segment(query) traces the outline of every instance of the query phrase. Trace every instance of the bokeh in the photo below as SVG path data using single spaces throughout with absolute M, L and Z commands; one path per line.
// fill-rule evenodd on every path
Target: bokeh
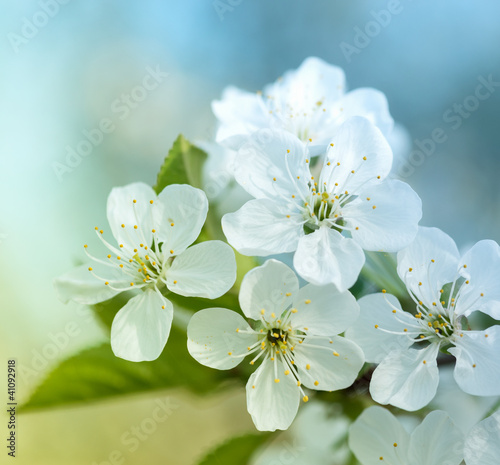
M 439 227 L 455 238 L 460 248 L 485 237 L 500 241 L 499 189 L 500 157 L 500 2 L 390 0 L 326 1 L 202 0 L 121 2 L 117 0 L 28 0 L 17 2 L 2 0 L 1 39 L 0 108 L 0 185 L 1 195 L 0 238 L 2 321 L 0 332 L 1 364 L 14 357 L 26 369 L 18 384 L 19 400 L 26 399 L 34 388 L 61 359 L 106 339 L 105 332 L 82 308 L 57 302 L 51 280 L 83 259 L 83 243 L 96 244 L 93 226 L 105 226 L 105 200 L 111 188 L 135 181 L 152 183 L 167 151 L 179 132 L 195 142 L 212 139 L 216 124 L 209 105 L 228 84 L 255 91 L 301 63 L 308 56 L 316 56 L 344 68 L 349 88 L 373 87 L 386 93 L 393 118 L 409 133 L 399 175 L 421 195 L 424 210 L 423 225 Z M 244 392 L 236 389 L 202 399 L 181 390 L 158 392 L 157 397 L 132 397 L 107 403 L 20 415 L 19 464 L 112 464 L 114 450 L 124 455 L 122 463 L 191 464 L 226 437 L 254 429 L 245 409 Z M 176 404 L 174 412 L 131 452 L 122 437 L 148 417 L 158 401 L 167 398 Z M 147 77 L 150 89 L 136 90 Z M 73 150 L 84 150 L 85 156 L 72 156 Z M 1 383 L 5 385 L 5 369 L 1 369 Z

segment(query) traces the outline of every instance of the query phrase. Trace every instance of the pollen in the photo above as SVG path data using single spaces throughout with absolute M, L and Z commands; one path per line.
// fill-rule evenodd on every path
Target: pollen
M 135 198 L 133 201 L 134 204 L 138 202 L 137 201 Z
M 423 364 L 426 364 L 427 363 L 426 360 L 423 360 Z
M 384 289 L 382 289 L 382 293 L 386 293 L 386 290 Z
M 374 327 L 377 329 L 379 326 L 377 323 Z
M 124 228 L 125 228 L 125 224 L 121 224 L 121 227 Z
M 152 200 L 150 200 L 150 204 L 153 204 L 155 202 Z
M 311 302 L 310 298 L 309 300 L 308 298 L 306 301 L 305 299 L 305 304 L 310 304 Z
M 231 356 L 232 354 L 232 352 L 228 352 L 228 355 Z
M 86 244 L 85 243 L 84 248 L 87 248 L 89 246 Z
M 398 312 L 396 310 L 392 310 L 393 315 L 394 314 Z
M 289 375 L 290 371 L 289 373 L 289 370 L 287 370 L 283 373 L 286 375 Z
M 372 209 L 376 209 L 377 208 L 374 204 L 372 207 Z
M 277 180 L 276 177 L 273 177 L 273 181 L 276 181 Z
M 132 282 L 130 282 L 130 286 L 134 286 L 134 283 Z
M 275 381 L 275 383 L 279 383 L 280 381 L 281 380 L 277 378 L 273 381 Z
M 303 399 L 304 402 L 308 402 L 309 399 L 308 396 L 304 396 Z
M 165 309 L 165 306 L 163 304 L 162 309 Z
M 307 364 L 306 367 L 307 370 L 310 370 L 311 366 L 310 368 L 310 364 Z
M 409 271 L 409 272 L 413 272 L 411 271 L 413 270 L 410 266 Z
M 88 270 L 91 271 L 94 269 L 91 267 L 89 267 Z
M 111 255 L 108 254 L 107 257 L 109 260 L 111 257 Z
M 319 385 L 319 383 L 316 379 L 316 381 L 314 381 L 314 385 L 317 386 Z
M 364 155 L 363 160 L 366 161 L 367 159 L 366 155 L 365 157 Z
M 394 443 L 393 446 L 396 447 L 399 445 L 396 443 Z
M 136 229 L 137 231 L 138 227 L 137 225 L 136 225 L 134 225 L 134 229 Z
M 106 280 L 105 285 L 109 285 L 109 282 L 107 281 Z
M 333 351 L 333 355 L 337 357 L 339 356 L 339 353 L 335 351 Z
M 175 280 L 174 279 L 173 284 L 177 284 L 177 281 Z
M 171 248 L 170 253 L 172 256 L 174 253 L 174 252 Z

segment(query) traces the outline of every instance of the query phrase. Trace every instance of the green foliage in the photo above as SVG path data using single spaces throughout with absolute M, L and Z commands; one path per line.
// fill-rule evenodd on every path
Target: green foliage
M 249 434 L 233 438 L 218 446 L 203 458 L 197 465 L 247 465 L 253 453 L 271 437 L 271 433 L 265 433 L 263 434 Z
M 220 383 L 229 376 L 227 372 L 209 369 L 192 359 L 186 349 L 186 336 L 184 332 L 172 326 L 168 343 L 162 355 L 156 361 L 136 363 L 117 358 L 113 353 L 108 343 L 84 351 L 62 362 L 34 392 L 26 404 L 22 408 L 23 412 L 42 408 L 64 406 L 71 404 L 80 404 L 103 400 L 122 395 L 150 392 L 156 390 L 182 386 L 193 392 L 203 394 L 220 388 Z
M 153 190 L 158 194 L 167 186 L 173 184 L 188 184 L 198 188 L 202 188 L 202 171 L 203 165 L 208 155 L 202 150 L 193 145 L 180 134 L 169 151 L 169 152 L 157 176 L 157 183 Z

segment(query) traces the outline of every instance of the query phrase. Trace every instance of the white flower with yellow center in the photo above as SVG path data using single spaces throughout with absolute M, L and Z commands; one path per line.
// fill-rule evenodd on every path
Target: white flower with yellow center
M 349 434 L 349 445 L 356 457 L 362 465 L 459 465 L 462 461 L 464 456 L 463 447 L 464 435 L 455 425 L 446 413 L 441 411 L 434 411 L 428 414 L 424 420 L 409 434 L 398 419 L 388 411 L 378 406 L 372 406 L 365 410 L 350 427 Z
M 395 252 L 409 244 L 415 237 L 421 215 L 421 201 L 415 192 L 403 182 L 386 178 L 391 170 L 392 152 L 381 132 L 365 118 L 352 117 L 342 125 L 330 143 L 319 177 L 311 175 L 308 149 L 299 139 L 284 131 L 270 131 L 252 136 L 252 140 L 240 149 L 235 167 L 236 181 L 255 198 L 233 213 L 225 215 L 222 220 L 223 230 L 230 244 L 242 254 L 264 256 L 295 251 L 294 266 L 299 274 L 309 282 L 319 285 L 334 283 L 341 290 L 349 289 L 355 282 L 366 259 L 362 250 Z
M 370 392 L 374 400 L 382 404 L 389 404 L 411 411 L 420 409 L 429 403 L 435 396 L 439 380 L 437 357 L 440 351 L 446 351 L 456 357 L 454 377 L 460 388 L 468 394 L 480 396 L 499 396 L 500 390 L 500 326 L 494 326 L 482 331 L 470 330 L 467 319 L 476 310 L 500 320 L 500 286 L 498 279 L 500 272 L 500 247 L 493 241 L 480 241 L 461 258 L 453 240 L 439 229 L 421 227 L 413 244 L 398 253 L 398 271 L 416 305 L 416 314 L 403 311 L 396 298 L 385 293 L 369 295 L 359 300 L 361 311 L 359 319 L 346 333 L 347 337 L 361 346 L 369 363 L 379 363 L 373 374 L 370 385 Z
M 234 87 L 228 87 L 224 92 L 221 100 L 212 102 L 212 109 L 219 122 L 216 140 L 233 149 L 238 149 L 248 136 L 260 129 L 269 128 L 286 130 L 305 142 L 312 138 L 315 154 L 321 154 L 340 125 L 351 116 L 364 116 L 378 126 L 386 136 L 391 132 L 393 125 L 385 95 L 379 91 L 369 88 L 362 88 L 346 93 L 345 77 L 342 68 L 330 65 L 317 57 L 309 57 L 295 70 L 289 71 L 274 83 L 266 86 L 262 92 L 254 93 L 247 92 Z
M 118 245 L 114 246 L 103 238 L 104 231 L 96 227 L 97 235 L 110 252 L 101 259 L 90 254 L 88 246 L 84 246 L 85 252 L 92 261 L 56 279 L 55 285 L 59 298 L 64 302 L 72 301 L 90 305 L 107 300 L 124 291 L 135 290 L 139 291 L 115 316 L 111 330 L 111 346 L 116 356 L 132 361 L 154 360 L 160 355 L 168 339 L 173 316 L 173 305 L 163 294 L 165 290 L 185 296 L 195 296 L 213 299 L 227 292 L 235 282 L 236 268 L 234 253 L 230 246 L 220 241 L 208 241 L 189 247 L 197 238 L 205 221 L 208 209 L 208 202 L 204 192 L 188 185 L 170 185 L 163 190 L 158 197 L 150 187 L 142 183 L 135 183 L 113 189 L 108 197 L 107 214 L 110 228 Z
M 353 343 L 339 336 L 358 316 L 358 306 L 355 299 L 348 291 L 340 292 L 332 285 L 320 287 L 309 284 L 300 289 L 297 277 L 289 267 L 275 260 L 268 260 L 265 264 L 248 272 L 243 280 L 239 296 L 239 302 L 245 316 L 254 322 L 251 327 L 237 312 L 220 308 L 205 309 L 194 314 L 188 326 L 188 351 L 201 364 L 217 369 L 230 369 L 236 366 L 248 355 L 252 356 L 251 365 L 258 361 L 263 362 L 251 376 L 246 386 L 248 410 L 257 428 L 263 430 L 287 429 L 296 415 L 301 397 L 305 402 L 309 399 L 303 388 L 331 391 L 346 388 L 354 382 L 364 362 L 361 350 Z

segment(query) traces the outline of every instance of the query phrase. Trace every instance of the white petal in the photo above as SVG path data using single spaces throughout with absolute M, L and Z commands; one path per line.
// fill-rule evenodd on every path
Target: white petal
M 121 288 L 129 287 L 129 280 L 124 281 L 125 275 L 120 271 L 112 267 L 108 267 L 97 263 L 88 263 L 75 268 L 54 280 L 55 289 L 58 299 L 65 303 L 71 300 L 81 304 L 90 305 L 108 300 L 120 292 L 112 289 L 102 281 L 93 276 L 89 269 L 90 266 L 96 275 L 108 280 L 112 285 L 112 287 Z
M 144 243 L 150 247 L 152 240 L 152 232 L 153 226 L 150 201 L 157 198 L 156 194 L 151 187 L 143 183 L 138 182 L 121 187 L 113 188 L 107 200 L 107 218 L 114 237 L 118 244 L 123 244 L 125 249 L 129 251 L 137 247 L 138 243 Z M 133 228 L 137 225 L 137 229 Z
M 181 185 L 175 184 L 165 187 L 158 197 L 158 200 L 153 204 L 154 221 L 157 235 L 159 242 L 163 242 L 163 246 L 162 251 L 167 254 L 173 249 L 172 255 L 178 255 L 194 242 L 200 233 L 206 218 L 208 209 L 208 201 L 205 193 L 201 190 L 188 185 Z
M 419 227 L 418 233 L 414 241 L 406 248 L 398 252 L 398 273 L 409 289 L 413 291 L 426 305 L 432 305 L 432 302 L 439 298 L 439 292 L 444 284 L 452 282 L 457 276 L 457 271 L 459 256 L 458 250 L 454 241 L 447 234 L 436 228 Z
M 366 118 L 374 125 L 378 127 L 386 137 L 390 134 L 394 126 L 394 122 L 389 112 L 388 104 L 386 96 L 381 92 L 372 88 L 359 88 L 345 94 L 336 104 L 337 109 L 343 108 L 336 121 L 342 122 L 353 116 L 361 116 Z
M 435 395 L 439 380 L 439 376 L 436 359 L 439 348 L 437 344 L 432 344 L 423 350 L 411 349 L 390 353 L 374 371 L 370 385 L 370 393 L 375 401 L 382 404 L 390 404 L 408 411 L 417 410 L 427 405 Z
M 306 146 L 295 136 L 285 131 L 266 129 L 253 134 L 247 143 L 242 146 L 238 153 L 234 169 L 237 182 L 248 192 L 256 198 L 266 198 L 275 199 L 279 197 L 292 201 L 292 194 L 297 197 L 304 196 L 308 193 L 308 182 L 310 178 L 309 166 L 306 160 L 308 156 Z
M 410 327 L 415 319 L 409 314 L 405 312 L 400 312 L 401 307 L 397 298 L 391 295 L 379 293 L 365 296 L 358 300 L 360 308 L 360 315 L 356 323 L 349 328 L 346 332 L 346 337 L 360 346 L 364 353 L 367 362 L 372 363 L 379 363 L 388 355 L 393 352 L 407 349 L 413 344 L 413 340 L 409 336 L 403 335 L 391 334 L 384 331 L 403 333 L 405 328 L 411 331 Z M 392 313 L 395 308 L 398 313 Z
M 250 325 L 236 312 L 221 308 L 211 308 L 196 312 L 189 322 L 187 330 L 188 344 L 188 350 L 192 357 L 205 366 L 221 370 L 229 369 L 237 366 L 248 352 L 248 348 L 259 340 L 256 334 L 245 334 L 236 330 L 251 331 Z
M 467 465 L 498 465 L 498 460 L 500 456 L 500 411 L 496 411 L 494 414 L 477 424 L 467 435 L 465 440 L 464 457 Z
M 326 227 L 323 227 L 311 234 L 303 236 L 300 240 L 294 258 L 294 266 L 301 277 L 315 285 L 335 284 L 341 292 L 349 288 L 356 282 L 365 260 L 364 253 L 354 240 L 345 237 L 335 230 Z
M 295 365 L 298 369 L 299 378 L 303 385 L 311 389 L 331 391 L 345 388 L 352 385 L 364 363 L 364 356 L 361 349 L 354 343 L 340 336 L 334 336 L 328 339 L 306 338 L 302 344 L 296 345 L 293 352 Z
M 364 190 L 357 199 L 345 206 L 343 210 L 348 226 L 352 228 L 351 233 L 354 240 L 365 250 L 374 251 L 396 252 L 404 247 L 408 246 L 415 237 L 418 230 L 418 223 L 422 215 L 421 200 L 409 185 L 397 180 L 387 180 L 380 184 Z
M 393 465 L 407 465 L 409 435 L 395 417 L 386 409 L 377 406 L 373 406 L 366 409 L 357 419 L 352 425 L 349 430 L 349 446 L 360 462 L 364 465 L 378 465 L 386 463 Z
M 442 411 L 433 411 L 427 415 L 420 425 L 415 428 L 411 435 L 408 451 L 409 465 L 459 465 L 463 459 L 463 443 L 464 439 L 463 434 L 455 425 L 448 415 Z
M 266 107 L 262 103 L 262 98 L 256 94 L 244 91 L 235 87 L 229 86 L 223 92 L 221 100 L 216 100 L 212 102 L 212 108 L 213 112 L 220 124 L 216 136 L 216 140 L 233 149 L 237 150 L 245 137 L 264 127 L 270 127 L 269 123 L 271 119 L 266 111 Z
M 230 246 L 221 241 L 206 241 L 190 247 L 175 258 L 170 269 L 166 273 L 166 283 L 169 290 L 179 295 L 201 297 L 213 299 L 225 294 L 233 285 L 236 279 L 236 264 L 234 252 Z
M 246 386 L 247 398 L 247 408 L 257 429 L 261 431 L 266 431 L 285 430 L 290 426 L 297 413 L 300 400 L 300 393 L 295 380 L 291 374 L 284 375 L 284 368 L 281 362 L 277 361 L 273 362 L 267 359 L 262 364 L 250 377 Z M 279 378 L 279 382 L 274 381 Z
M 342 192 L 346 190 L 350 193 L 357 194 L 360 188 L 366 188 L 371 185 L 378 184 L 389 174 L 392 164 L 392 152 L 388 143 L 378 128 L 365 118 L 359 117 L 352 117 L 340 126 L 328 149 L 325 164 L 322 170 L 320 181 L 326 182 L 328 191 Z
M 500 248 L 496 242 L 489 240 L 484 240 L 475 244 L 460 260 L 459 266 L 461 274 L 469 280 L 470 284 L 462 286 L 460 297 L 457 301 L 455 311 L 458 314 L 465 314 L 467 317 L 472 311 L 479 310 L 489 315 L 495 319 L 500 320 L 500 286 L 498 280 L 500 273 Z
M 283 263 L 273 259 L 266 261 L 263 265 L 252 269 L 245 276 L 241 284 L 239 296 L 239 302 L 242 310 L 247 317 L 256 320 L 260 320 L 261 316 L 261 311 L 264 309 L 266 315 L 273 313 L 280 315 L 285 309 L 291 305 L 293 298 L 298 291 L 299 285 L 297 277 L 291 269 Z
M 161 354 L 169 336 L 173 315 L 173 304 L 153 290 L 146 290 L 133 298 L 117 313 L 113 321 L 111 331 L 111 346 L 115 355 L 126 360 L 137 362 L 155 360 Z
M 281 205 L 267 199 L 260 199 L 247 202 L 238 211 L 224 215 L 222 219 L 222 225 L 223 231 L 231 245 L 242 254 L 264 256 L 295 251 L 299 240 L 304 234 L 302 223 L 303 219 L 301 214 L 285 208 Z
M 354 297 L 349 291 L 339 292 L 337 288 L 332 284 L 321 286 L 316 286 L 312 284 L 308 284 L 299 290 L 298 294 L 293 296 L 293 306 L 297 309 L 297 313 L 293 314 L 291 318 L 291 324 L 293 328 L 308 328 L 308 333 L 321 336 L 331 336 L 339 334 L 343 332 L 356 321 L 359 314 L 359 307 Z
M 484 331 L 464 331 L 461 333 L 462 337 L 456 337 L 455 346 L 447 350 L 457 358 L 454 375 L 456 381 L 460 388 L 469 394 L 481 396 L 500 396 L 500 326 L 493 326 Z

